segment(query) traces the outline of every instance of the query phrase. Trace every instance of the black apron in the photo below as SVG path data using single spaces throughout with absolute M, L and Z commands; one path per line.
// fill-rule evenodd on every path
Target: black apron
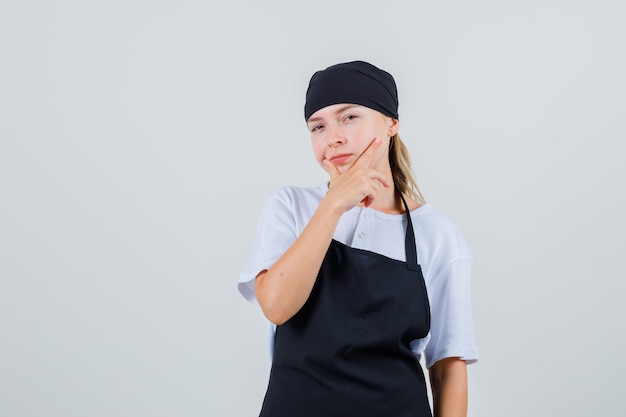
M 332 240 L 309 298 L 299 312 L 276 329 L 273 360 L 269 383 L 260 417 L 431 417 L 424 374 L 417 359 L 410 349 L 410 341 L 427 336 L 430 326 L 430 309 L 424 280 L 418 261 L 413 227 L 408 206 L 402 196 L 407 218 L 405 241 L 406 262 L 398 261 L 370 251 L 349 247 L 337 241 Z

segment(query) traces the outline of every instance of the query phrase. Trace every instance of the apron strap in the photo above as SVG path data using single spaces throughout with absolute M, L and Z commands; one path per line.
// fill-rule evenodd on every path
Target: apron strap
M 409 209 L 405 199 L 402 192 L 398 190 L 405 208 L 405 211 L 407 219 L 407 227 L 405 237 L 405 248 L 407 267 L 409 270 L 413 270 L 415 271 L 419 270 L 419 266 L 418 262 L 414 231 L 411 217 Z

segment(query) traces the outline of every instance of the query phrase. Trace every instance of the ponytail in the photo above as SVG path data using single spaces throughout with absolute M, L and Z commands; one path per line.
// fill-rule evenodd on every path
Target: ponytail
M 391 137 L 389 148 L 389 160 L 395 187 L 403 193 L 405 193 L 421 204 L 425 204 L 425 200 L 420 191 L 411 169 L 410 159 L 408 150 L 400 138 L 399 133 Z

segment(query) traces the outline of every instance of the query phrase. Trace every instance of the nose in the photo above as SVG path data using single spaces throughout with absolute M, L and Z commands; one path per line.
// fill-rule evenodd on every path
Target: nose
M 333 126 L 328 128 L 327 129 L 327 135 L 328 147 L 333 147 L 345 143 L 345 135 L 343 129 L 339 126 Z

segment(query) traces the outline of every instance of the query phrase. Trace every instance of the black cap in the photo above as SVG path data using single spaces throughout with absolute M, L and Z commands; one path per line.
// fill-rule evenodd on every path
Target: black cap
M 307 90 L 304 110 L 305 120 L 318 110 L 330 105 L 344 103 L 356 104 L 371 108 L 393 118 L 398 119 L 398 97 L 396 84 L 391 74 L 363 61 L 352 61 L 331 66 L 314 74 L 311 79 Z

